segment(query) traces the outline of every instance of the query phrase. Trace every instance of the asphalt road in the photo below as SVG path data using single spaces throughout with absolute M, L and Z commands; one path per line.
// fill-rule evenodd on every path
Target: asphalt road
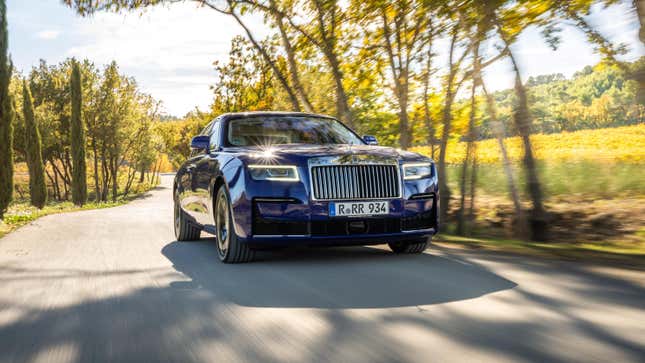
M 175 242 L 172 231 L 171 177 L 165 176 L 163 185 L 145 198 L 117 208 L 47 216 L 0 240 L 0 362 L 154 362 L 226 362 L 230 361 L 331 362 L 565 361 L 606 362 L 645 361 L 645 273 L 641 272 L 435 247 L 418 256 L 394 256 L 384 248 L 299 249 L 263 255 L 260 262 L 242 265 L 225 265 L 218 262 L 213 239 L 196 242 Z

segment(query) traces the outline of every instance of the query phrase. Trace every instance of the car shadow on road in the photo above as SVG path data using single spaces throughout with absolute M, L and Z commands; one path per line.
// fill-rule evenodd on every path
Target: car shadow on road
M 258 262 L 236 265 L 224 264 L 218 261 L 214 238 L 191 242 L 170 242 L 162 249 L 162 253 L 172 262 L 175 269 L 191 279 L 188 281 L 176 281 L 170 286 L 177 289 L 206 289 L 241 306 L 260 307 L 344 308 L 386 308 L 437 304 L 475 298 L 484 295 L 514 288 L 516 284 L 481 267 L 464 261 L 450 259 L 428 253 L 417 255 L 396 255 L 380 248 L 362 247 L 294 249 L 262 254 Z

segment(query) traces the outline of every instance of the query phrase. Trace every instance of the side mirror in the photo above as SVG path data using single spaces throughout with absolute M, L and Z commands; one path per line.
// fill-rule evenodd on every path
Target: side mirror
M 366 144 L 371 145 L 378 145 L 378 142 L 375 136 L 371 135 L 364 135 L 363 138 L 363 140 Z
M 208 150 L 210 146 L 210 137 L 205 135 L 200 135 L 192 138 L 191 143 L 191 148 L 202 151 L 200 150 Z

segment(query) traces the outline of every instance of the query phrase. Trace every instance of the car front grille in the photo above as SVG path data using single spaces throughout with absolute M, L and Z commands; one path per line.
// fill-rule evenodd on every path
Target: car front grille
M 400 196 L 400 185 L 397 165 L 374 165 L 367 164 L 363 165 L 335 165 L 315 166 L 311 168 L 313 193 L 315 199 L 320 200 L 377 199 L 392 198 L 396 198 Z

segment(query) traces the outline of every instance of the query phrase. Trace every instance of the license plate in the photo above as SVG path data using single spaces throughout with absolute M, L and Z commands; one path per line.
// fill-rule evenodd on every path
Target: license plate
M 329 207 L 329 215 L 333 217 L 336 216 L 358 216 L 381 215 L 389 214 L 389 203 L 386 201 L 374 201 L 372 202 L 330 202 Z

